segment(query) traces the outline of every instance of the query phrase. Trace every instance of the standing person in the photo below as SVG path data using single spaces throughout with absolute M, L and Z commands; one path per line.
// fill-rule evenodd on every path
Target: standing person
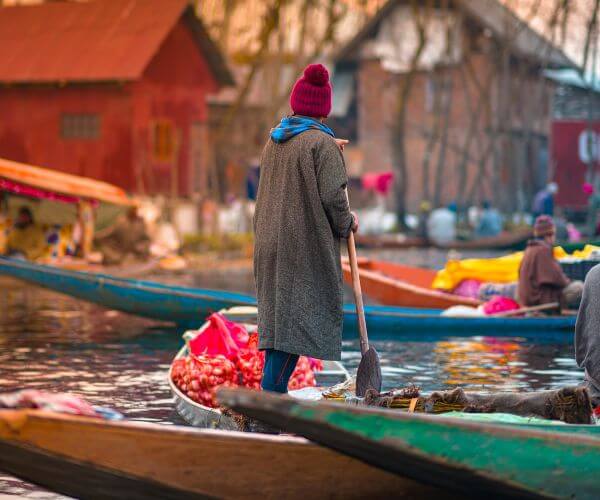
M 553 255 L 553 247 L 555 243 L 556 233 L 552 218 L 543 214 L 536 219 L 534 227 L 534 239 L 530 240 L 526 249 L 519 269 L 518 298 L 521 304 L 525 306 L 533 306 L 557 302 L 561 307 L 572 308 L 578 308 L 584 284 L 580 281 L 571 281 L 563 272 L 558 262 Z
M 536 218 L 541 215 L 554 216 L 554 198 L 558 191 L 558 185 L 554 182 L 550 182 L 541 190 L 535 195 L 532 206 L 532 212 L 534 217 Z
M 255 238 L 254 271 L 257 290 L 259 346 L 266 353 L 262 386 L 264 390 L 284 393 L 299 356 L 304 355 L 322 359 L 338 360 L 341 356 L 341 338 L 343 318 L 343 289 L 340 256 L 340 241 L 358 228 L 357 218 L 350 212 L 346 194 L 347 177 L 342 152 L 344 140 L 337 142 L 332 131 L 323 122 L 330 112 L 332 90 L 327 69 L 321 64 L 308 66 L 293 88 L 290 99 L 293 116 L 285 117 L 272 131 L 262 154 L 260 177 L 254 221 Z

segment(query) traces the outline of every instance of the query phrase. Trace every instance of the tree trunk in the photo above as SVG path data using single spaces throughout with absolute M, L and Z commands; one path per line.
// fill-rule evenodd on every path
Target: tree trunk
M 411 4 L 413 17 L 418 37 L 418 43 L 410 63 L 409 72 L 401 77 L 398 92 L 395 119 L 392 129 L 392 159 L 395 176 L 394 183 L 394 189 L 397 221 L 399 230 L 406 230 L 406 196 L 408 184 L 408 172 L 406 154 L 406 112 L 413 83 L 416 76 L 419 61 L 426 44 L 426 16 L 422 19 L 422 8 L 417 0 L 412 0 Z

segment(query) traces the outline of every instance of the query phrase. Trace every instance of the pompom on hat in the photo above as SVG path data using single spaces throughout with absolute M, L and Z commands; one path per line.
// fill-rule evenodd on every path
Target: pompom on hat
M 545 215 L 541 215 L 536 218 L 534 225 L 534 236 L 538 238 L 542 238 L 546 236 L 549 236 L 555 233 L 555 226 L 552 217 Z
M 329 73 L 325 66 L 321 64 L 311 64 L 306 67 L 302 76 L 295 84 L 291 93 L 290 100 L 290 105 L 294 114 L 312 117 L 316 118 L 327 117 L 331 111 L 332 103 L 332 88 L 329 79 Z

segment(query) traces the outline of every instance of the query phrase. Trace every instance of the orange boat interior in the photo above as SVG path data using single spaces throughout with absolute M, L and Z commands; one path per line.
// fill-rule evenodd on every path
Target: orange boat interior
M 436 275 L 436 270 L 413 267 L 390 262 L 359 258 L 358 263 L 362 290 L 368 296 L 381 304 L 407 307 L 428 308 L 446 308 L 456 305 L 476 306 L 480 304 L 478 300 L 471 298 L 458 296 L 432 289 L 431 285 Z M 342 263 L 344 278 L 347 283 L 351 284 L 351 273 L 348 261 L 344 259 Z

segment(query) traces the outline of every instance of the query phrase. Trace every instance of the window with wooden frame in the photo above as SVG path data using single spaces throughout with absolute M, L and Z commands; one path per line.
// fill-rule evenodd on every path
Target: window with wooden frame
M 99 115 L 94 113 L 63 113 L 60 118 L 60 134 L 61 138 L 71 140 L 93 140 L 99 138 L 101 122 Z
M 160 119 L 154 121 L 151 126 L 152 146 L 152 151 L 154 159 L 161 162 L 170 162 L 174 160 L 176 149 L 176 130 L 172 121 L 167 119 Z

